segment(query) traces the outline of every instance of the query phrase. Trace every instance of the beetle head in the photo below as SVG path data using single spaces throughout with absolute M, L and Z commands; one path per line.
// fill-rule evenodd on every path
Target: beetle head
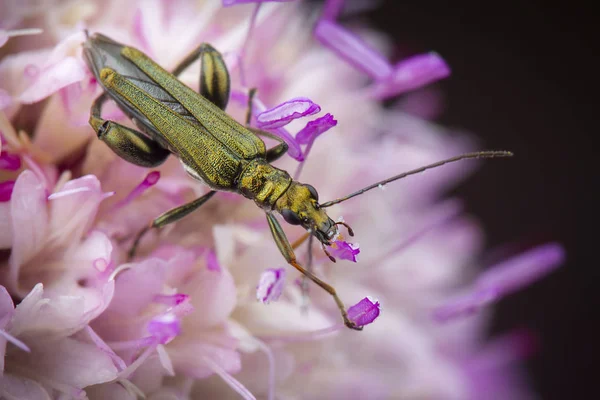
M 316 190 L 313 186 L 307 184 L 303 184 L 293 181 L 287 191 L 276 201 L 275 209 L 281 214 L 286 222 L 293 225 L 300 225 L 315 236 L 323 245 L 330 245 L 332 240 L 337 236 L 338 230 L 336 224 L 319 205 L 318 200 L 318 194 Z

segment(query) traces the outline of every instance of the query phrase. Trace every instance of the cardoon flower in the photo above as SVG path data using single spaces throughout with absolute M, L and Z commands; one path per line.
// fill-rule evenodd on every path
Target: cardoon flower
M 205 194 L 208 189 L 189 177 L 174 156 L 153 171 L 131 165 L 111 152 L 87 123 L 91 103 L 102 91 L 81 57 L 86 28 L 137 48 L 170 70 L 201 42 L 208 42 L 223 53 L 231 75 L 232 93 L 226 113 L 243 122 L 250 88 L 258 88 L 252 124 L 285 139 L 290 152 L 275 164 L 318 189 L 322 201 L 336 198 L 396 173 L 474 149 L 473 142 L 399 109 L 383 109 L 380 100 L 400 95 L 425 110 L 431 107 L 419 89 L 451 72 L 439 54 L 430 53 L 401 60 L 389 60 L 384 53 L 385 43 L 373 39 L 367 30 L 354 31 L 336 22 L 344 2 L 331 0 L 321 10 L 299 1 L 88 1 L 78 2 L 49 1 L 38 7 L 15 1 L 3 8 L 0 42 L 7 49 L 0 63 L 0 245 L 3 250 L 0 269 L 1 398 L 66 399 L 304 398 L 309 399 L 416 398 L 516 398 L 529 392 L 513 368 L 523 353 L 524 337 L 516 333 L 489 344 L 483 340 L 488 305 L 554 269 L 563 259 L 562 247 L 552 243 L 506 259 L 477 277 L 483 252 L 481 227 L 463 214 L 458 199 L 443 199 L 445 190 L 465 177 L 474 163 L 454 164 L 378 189 L 329 209 L 333 219 L 343 215 L 356 237 L 339 236 L 326 254 L 317 246 L 300 245 L 296 251 L 299 261 L 335 287 L 347 304 L 350 319 L 365 329 L 361 333 L 345 329 L 330 296 L 313 285 L 294 285 L 300 274 L 286 267 L 264 220 L 264 213 L 248 200 L 222 192 L 181 221 L 142 237 L 135 259 L 126 259 L 136 235 L 160 213 Z M 197 91 L 199 66 L 196 62 L 179 79 Z M 114 104 L 106 105 L 103 116 L 127 125 L 127 119 Z M 304 232 L 287 224 L 284 228 L 291 242 L 301 239 Z

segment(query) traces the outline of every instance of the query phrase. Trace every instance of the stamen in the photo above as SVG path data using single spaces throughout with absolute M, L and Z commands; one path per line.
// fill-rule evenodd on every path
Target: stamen
M 120 372 L 127 367 L 125 363 L 122 358 L 117 355 L 95 331 L 88 325 L 84 329 L 87 333 L 90 338 L 98 348 L 108 354 L 111 359 Z
M 143 351 L 141 355 L 132 363 L 125 369 L 118 374 L 118 378 L 125 379 L 129 378 L 133 374 L 143 363 L 152 353 L 157 347 L 159 343 L 157 339 L 154 339 L 153 343 Z
M 173 307 L 180 304 L 189 299 L 188 295 L 181 293 L 177 293 L 172 295 L 165 295 L 159 294 L 154 296 L 153 301 L 157 303 L 163 304 L 168 306 Z
M 5 30 L 0 29 L 0 48 L 7 42 L 9 38 L 13 37 L 31 35 L 35 35 L 40 34 L 44 31 L 42 29 L 34 28 L 28 28 L 30 29 Z
M 4 337 L 6 341 L 7 341 L 13 344 L 20 349 L 26 352 L 31 352 L 30 348 L 24 343 L 7 332 L 2 329 L 0 329 L 0 336 Z
M 223 381 L 231 387 L 235 391 L 242 396 L 243 399 L 248 400 L 256 400 L 256 397 L 241 383 L 237 380 L 219 365 L 209 357 L 203 356 L 202 359 L 209 368 L 223 379 Z
M 114 205 L 113 209 L 118 209 L 123 207 L 130 203 L 134 200 L 142 195 L 146 190 L 155 185 L 158 181 L 160 177 L 160 171 L 153 171 L 148 173 L 142 182 L 135 188 L 121 201 Z

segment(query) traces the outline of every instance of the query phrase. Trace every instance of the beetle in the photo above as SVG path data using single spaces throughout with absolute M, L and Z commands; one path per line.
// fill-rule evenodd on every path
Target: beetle
M 447 163 L 469 158 L 486 158 L 511 156 L 511 152 L 499 151 L 469 153 L 422 167 L 375 183 L 346 196 L 320 204 L 317 190 L 311 185 L 294 181 L 288 173 L 270 164 L 286 153 L 288 146 L 279 136 L 250 127 L 254 90 L 250 90 L 245 125 L 240 124 L 224 111 L 229 100 L 230 78 L 221 54 L 208 44 L 202 43 L 178 64 L 173 71 L 168 72 L 139 50 L 119 43 L 99 33 L 91 35 L 86 33 L 87 38 L 83 45 L 85 61 L 104 91 L 92 104 L 89 122 L 100 140 L 104 142 L 120 157 L 138 166 L 153 167 L 160 165 L 171 155 L 177 157 L 188 174 L 211 189 L 208 193 L 195 200 L 163 213 L 136 236 L 129 254 L 132 258 L 140 238 L 150 229 L 163 227 L 182 218 L 200 207 L 218 191 L 235 192 L 253 201 L 265 211 L 270 231 L 279 250 L 288 263 L 330 294 L 336 302 L 345 325 L 356 330 L 363 329 L 350 319 L 344 306 L 334 287 L 321 280 L 297 261 L 294 251 L 275 215 L 279 213 L 288 224 L 301 226 L 308 231 L 303 239 L 316 237 L 327 255 L 335 262 L 326 249 L 338 235 L 338 225 L 344 225 L 353 236 L 351 228 L 343 222 L 335 222 L 327 215 L 325 208 L 347 200 L 379 186 Z M 113 121 L 103 119 L 101 115 L 102 106 L 108 98 L 113 100 L 139 130 L 129 128 Z M 201 65 L 199 94 L 177 79 L 177 75 L 199 58 Z M 260 136 L 275 139 L 279 143 L 268 150 Z

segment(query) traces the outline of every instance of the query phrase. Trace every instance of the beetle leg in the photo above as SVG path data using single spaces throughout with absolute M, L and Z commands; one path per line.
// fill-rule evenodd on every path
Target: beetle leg
M 249 129 L 251 122 L 251 121 L 253 114 L 253 103 L 257 90 L 257 88 L 251 88 L 248 93 L 248 97 L 247 108 L 245 124 Z
M 185 57 L 175 68 L 172 72 L 173 75 L 177 76 L 200 57 L 201 63 L 201 70 L 199 88 L 199 93 L 224 111 L 229 100 L 230 88 L 230 77 L 225 63 L 220 53 L 207 43 L 202 43 Z
M 159 228 L 174 222 L 186 216 L 200 207 L 213 196 L 217 192 L 213 190 L 209 192 L 197 199 L 167 211 L 154 219 L 150 225 L 140 231 L 136 236 L 128 255 L 128 260 L 131 260 L 134 256 L 137 250 L 137 248 L 141 239 L 150 229 Z
M 170 152 L 142 133 L 112 121 L 104 120 L 101 116 L 102 107 L 108 97 L 104 92 L 92 104 L 89 123 L 97 133 L 99 139 L 106 143 L 110 149 L 119 156 L 129 162 L 144 167 L 154 167 L 163 163 L 170 154 Z
M 271 212 L 267 212 L 266 214 L 269 227 L 278 248 L 288 263 L 305 276 L 311 280 L 331 295 L 339 309 L 345 325 L 351 329 L 362 330 L 362 327 L 358 326 L 348 318 L 347 312 L 343 303 L 337 294 L 335 288 L 318 278 L 311 272 L 302 267 L 297 261 L 295 254 L 284 232 L 276 218 Z
M 301 286 L 302 298 L 302 309 L 306 312 L 308 308 L 310 302 L 309 295 L 309 285 L 307 276 L 303 275 L 300 286 Z M 308 255 L 306 265 L 306 270 L 310 273 L 314 272 L 313 271 L 312 265 L 313 261 L 313 255 L 312 251 L 313 239 L 314 236 L 309 234 L 308 238 L 307 255 Z
M 267 150 L 266 155 L 266 160 L 270 163 L 278 159 L 285 154 L 288 150 L 288 144 L 280 137 L 269 132 L 263 131 L 255 128 L 247 127 L 250 131 L 257 135 L 270 138 L 275 140 L 279 142 L 279 144 Z

